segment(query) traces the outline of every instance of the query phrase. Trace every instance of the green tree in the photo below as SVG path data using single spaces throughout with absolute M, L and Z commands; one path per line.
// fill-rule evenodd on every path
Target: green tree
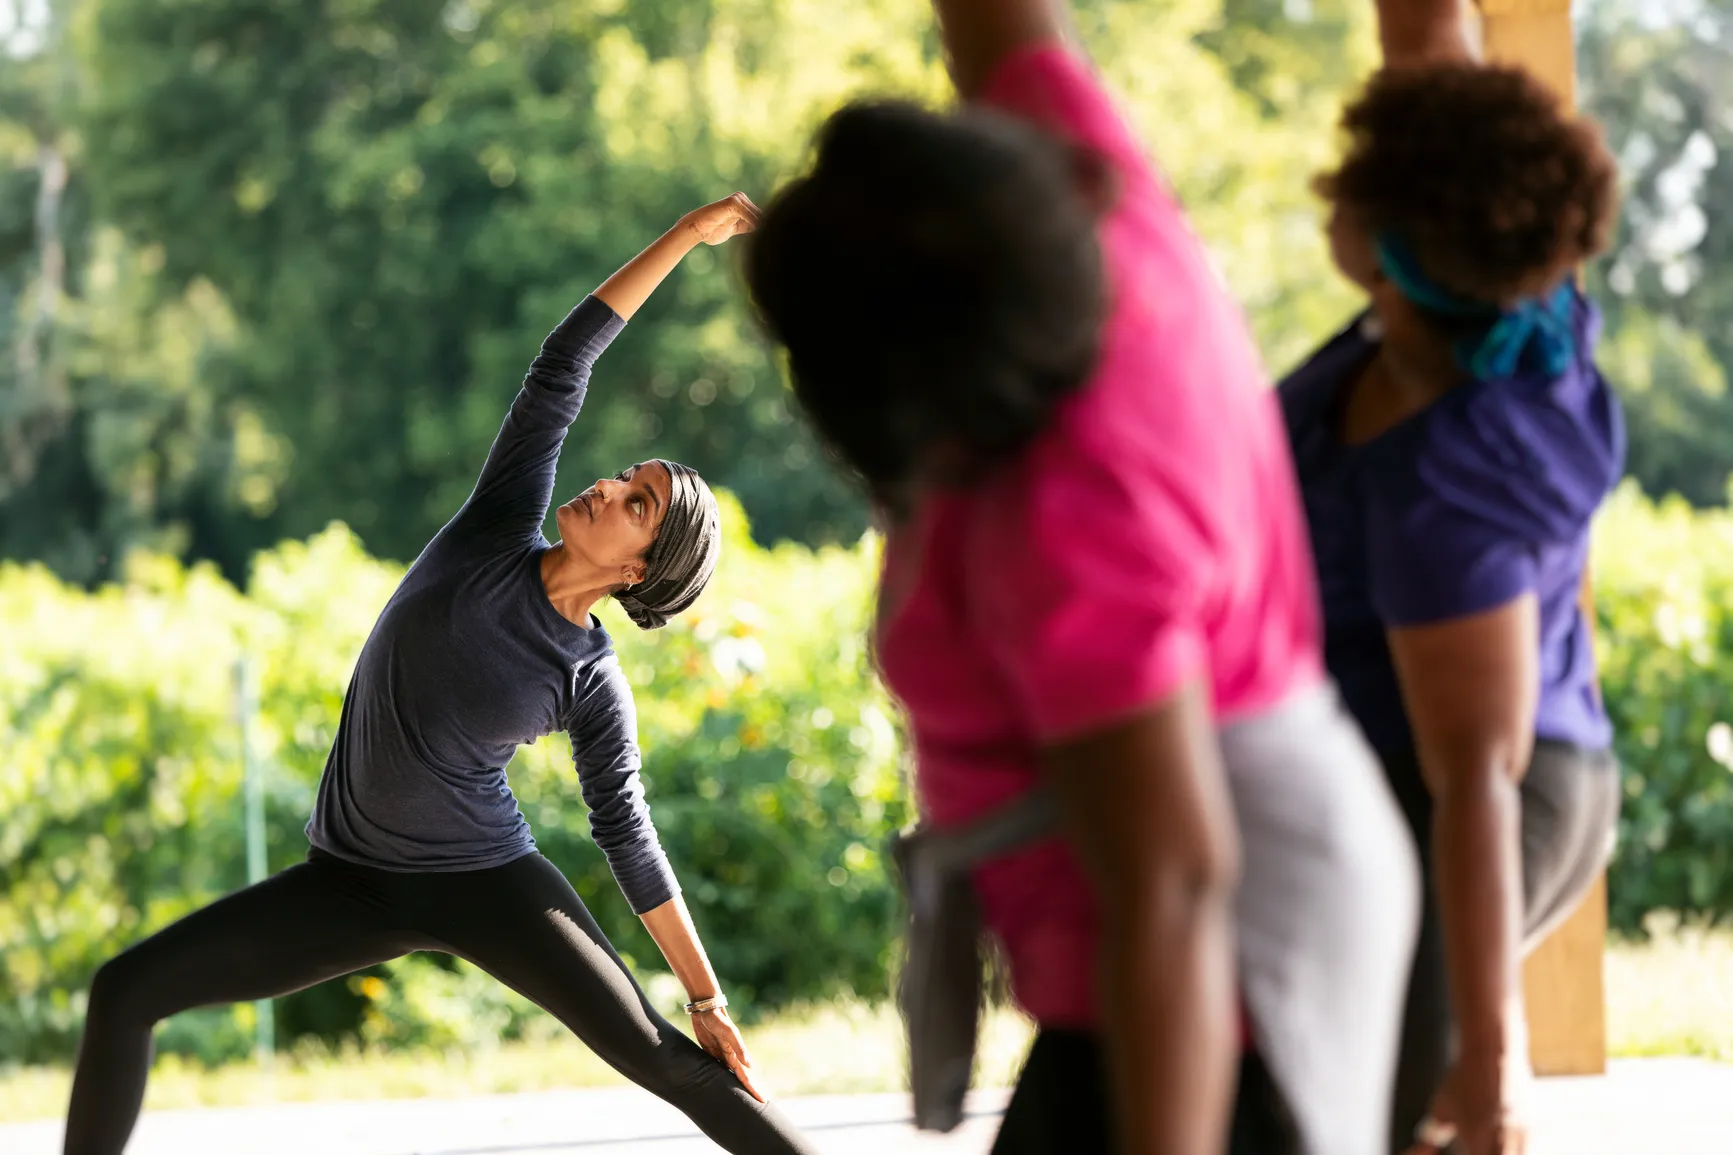
M 70 578 L 87 582 L 111 576 L 129 544 L 203 556 L 220 555 L 226 511 L 267 487 L 280 465 L 281 449 L 252 410 L 228 402 L 205 384 L 204 365 L 235 331 L 225 303 L 201 277 L 171 291 L 162 281 L 160 248 L 130 245 L 93 213 L 81 139 L 72 122 L 78 98 L 77 63 L 67 47 L 68 4 L 15 6 L 14 15 L 40 14 L 44 22 L 15 29 L 0 62 L 0 307 L 0 556 L 37 556 Z
M 686 209 L 730 187 L 769 185 L 769 161 L 731 137 L 718 98 L 749 77 L 713 77 L 721 14 L 704 4 L 596 6 L 574 3 L 433 4 L 411 0 L 318 4 L 106 0 L 91 5 L 82 43 L 90 83 L 80 120 L 103 211 L 135 237 L 160 242 L 171 285 L 208 277 L 242 320 L 244 336 L 207 374 L 211 389 L 255 403 L 293 456 L 272 510 L 236 535 L 241 549 L 342 516 L 390 556 L 410 557 L 466 493 L 521 371 L 545 332 L 581 294 Z M 752 502 L 770 536 L 853 537 L 863 524 L 851 494 L 815 464 L 813 449 L 792 422 L 772 363 L 752 333 L 721 261 L 706 253 L 693 260 L 676 287 L 655 299 L 605 361 L 561 479 L 569 487 L 657 451 L 686 459 Z
M 1608 374 L 1624 395 L 1629 419 L 1631 472 L 1651 494 L 1677 493 L 1700 506 L 1725 502 L 1733 454 L 1733 399 L 1724 387 L 1733 352 L 1733 220 L 1722 210 L 1733 195 L 1733 168 L 1721 162 L 1733 147 L 1732 43 L 1724 30 L 1733 26 L 1733 4 L 1723 0 L 1594 0 L 1586 5 L 1579 37 L 1584 104 L 1601 123 L 1620 163 L 1627 200 L 1611 254 L 1591 271 L 1592 289 L 1608 315 Z
M 130 542 L 217 561 L 238 576 L 254 548 L 342 516 L 388 556 L 409 557 L 464 494 L 526 359 L 570 302 L 688 206 L 733 186 L 761 193 L 801 162 L 811 127 L 851 93 L 888 90 L 942 100 L 945 88 L 925 3 L 885 0 L 844 8 L 818 0 L 452 0 L 56 0 L 35 48 L 0 57 L 0 297 L 10 354 L 0 366 L 0 552 L 44 558 L 80 581 L 104 577 Z M 1354 298 L 1330 272 L 1306 180 L 1330 159 L 1340 99 L 1373 62 L 1368 6 L 1355 0 L 1082 0 L 1077 21 L 1245 305 L 1273 370 L 1285 370 L 1342 321 Z M 1647 489 L 1714 504 L 1725 495 L 1733 405 L 1721 385 L 1728 360 L 1724 199 L 1726 0 L 1683 0 L 1667 6 L 1597 0 L 1583 9 L 1584 93 L 1622 158 L 1631 199 L 1613 258 L 1591 274 L 1609 318 L 1607 353 L 1631 413 L 1632 467 Z M 561 484 L 572 487 L 652 452 L 682 457 L 741 494 L 766 539 L 850 540 L 863 524 L 861 507 L 791 415 L 779 368 L 755 333 L 723 254 L 701 254 L 608 355 Z
M 234 319 L 201 341 L 172 441 L 193 451 L 150 457 L 181 464 L 136 503 L 175 531 L 182 548 L 240 574 L 252 549 L 340 516 L 387 556 L 410 557 L 463 497 L 528 356 L 570 303 L 686 208 L 733 186 L 763 193 L 802 161 L 811 128 L 844 98 L 870 90 L 943 100 L 946 89 L 925 2 L 884 0 L 842 8 L 823 0 L 630 0 L 604 6 L 570 0 L 324 0 L 83 0 L 71 39 L 79 84 L 66 112 L 98 223 L 114 223 L 149 266 L 136 287 L 144 319 L 206 285 Z M 1081 28 L 1240 293 L 1273 365 L 1287 365 L 1341 318 L 1351 298 L 1329 276 L 1306 178 L 1329 157 L 1335 88 L 1366 54 L 1365 13 L 1347 0 L 1320 2 L 1311 13 L 1224 0 L 1096 0 L 1079 6 Z M 791 414 L 779 367 L 755 332 L 723 255 L 699 254 L 605 358 L 561 481 L 571 488 L 653 452 L 683 458 L 740 494 L 765 539 L 851 540 L 864 525 L 862 508 Z M 97 491 L 133 494 L 104 457 L 84 464 Z

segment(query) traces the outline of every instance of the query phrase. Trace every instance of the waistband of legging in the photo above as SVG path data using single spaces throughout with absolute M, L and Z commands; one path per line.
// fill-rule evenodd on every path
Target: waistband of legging
M 1536 736 L 1534 743 L 1534 752 L 1531 758 L 1547 755 L 1566 760 L 1588 763 L 1616 762 L 1616 751 L 1612 745 L 1587 745 L 1567 740 Z M 1384 765 L 1418 763 L 1418 752 L 1411 744 L 1399 748 L 1375 747 L 1373 752 Z

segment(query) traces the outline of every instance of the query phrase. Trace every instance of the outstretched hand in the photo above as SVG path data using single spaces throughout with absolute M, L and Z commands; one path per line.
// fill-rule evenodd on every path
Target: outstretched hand
M 752 1062 L 737 1028 L 724 1009 L 718 1009 L 691 1014 L 695 1037 L 704 1050 L 727 1067 L 739 1080 L 748 1092 L 762 1103 L 766 1098 L 754 1085 L 751 1075 Z
M 752 231 L 758 223 L 760 211 L 744 193 L 736 192 L 727 197 L 689 212 L 681 219 L 704 244 L 719 245 L 735 236 Z
M 1459 1150 L 1469 1155 L 1525 1155 L 1528 1149 L 1528 1131 L 1523 1107 L 1530 1078 L 1525 1055 L 1507 1066 L 1498 1062 L 1456 1061 L 1434 1100 L 1432 1110 L 1416 1142 L 1404 1155 L 1442 1155 L 1449 1150 Z
M 742 192 L 684 214 L 675 225 L 605 281 L 594 293 L 596 298 L 609 306 L 623 319 L 630 319 L 659 284 L 700 241 L 712 245 L 720 244 L 738 234 L 751 231 L 757 225 L 759 210 Z

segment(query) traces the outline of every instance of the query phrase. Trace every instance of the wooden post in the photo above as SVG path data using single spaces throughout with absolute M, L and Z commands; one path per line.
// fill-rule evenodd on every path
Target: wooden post
M 1483 49 L 1488 59 L 1520 65 L 1533 73 L 1562 95 L 1567 104 L 1575 105 L 1576 79 L 1574 41 L 1571 20 L 1571 0 L 1478 0 L 1481 16 Z
M 1524 990 L 1531 1035 L 1531 1060 L 1540 1075 L 1600 1074 L 1605 1072 L 1606 1040 L 1604 986 L 1604 954 L 1607 929 L 1607 895 L 1603 875 L 1575 913 L 1527 959 L 1524 970 Z M 1561 93 L 1566 102 L 1574 105 L 1576 94 L 1575 62 L 1570 0 L 1480 0 L 1480 41 L 1487 59 L 1522 65 Z M 1591 624 L 1595 621 L 1586 577 L 1582 599 Z
M 1607 927 L 1606 882 L 1603 874 L 1575 913 L 1526 960 L 1524 968 L 1524 995 L 1529 1019 L 1531 1063 L 1539 1075 L 1592 1075 L 1606 1072 L 1606 1037 L 1603 964 Z

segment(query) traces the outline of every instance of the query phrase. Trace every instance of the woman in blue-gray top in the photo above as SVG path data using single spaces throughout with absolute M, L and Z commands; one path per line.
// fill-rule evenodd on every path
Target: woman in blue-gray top
M 1592 651 L 1592 625 L 1580 608 L 1590 519 L 1621 472 L 1624 439 L 1618 403 L 1591 361 L 1599 317 L 1571 280 L 1574 267 L 1604 248 L 1616 211 L 1616 167 L 1593 127 L 1567 114 L 1537 81 L 1519 71 L 1476 64 L 1465 40 L 1458 0 L 1382 0 L 1379 5 L 1387 67 L 1345 115 L 1347 157 L 1318 184 L 1331 212 L 1330 240 L 1337 265 L 1371 297 L 1371 309 L 1280 385 L 1312 535 L 1326 626 L 1326 662 L 1401 796 L 1427 865 L 1426 909 L 1409 991 L 1391 1140 L 1392 1151 L 1458 1149 L 1477 1155 L 1512 1155 L 1526 1143 L 1520 1103 L 1528 1071 L 1519 959 L 1580 901 L 1612 850 L 1620 789 Z
M 716 566 L 719 526 L 716 503 L 701 478 L 682 465 L 645 461 L 581 493 L 556 511 L 560 540 L 551 546 L 542 534 L 561 444 L 583 401 L 592 364 L 655 287 L 697 243 L 718 244 L 753 227 L 758 212 L 742 194 L 697 209 L 583 300 L 547 338 L 502 426 L 471 496 L 417 559 L 384 609 L 359 657 L 309 825 L 309 860 L 190 915 L 108 962 L 95 976 L 69 1107 L 65 1155 L 119 1155 L 134 1126 L 143 1096 L 156 1022 L 185 1009 L 279 995 L 420 949 L 464 957 L 551 1012 L 617 1070 L 681 1109 L 725 1150 L 740 1153 L 810 1152 L 810 1148 L 752 1086 L 749 1060 L 650 821 L 641 788 L 633 697 L 592 606 L 612 595 L 640 628 L 656 628 L 694 602 Z M 568 732 L 593 832 L 621 887 L 687 990 L 697 1046 L 655 1012 L 564 876 L 540 854 L 511 794 L 504 769 L 518 746 L 560 729 Z

